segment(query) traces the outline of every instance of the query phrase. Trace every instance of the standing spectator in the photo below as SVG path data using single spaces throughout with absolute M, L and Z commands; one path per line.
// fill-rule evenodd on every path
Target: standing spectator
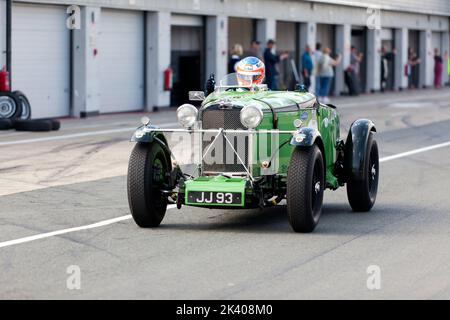
M 261 45 L 259 41 L 254 40 L 251 42 L 250 49 L 250 54 L 255 57 L 256 57 L 262 61 L 263 59 L 263 55 L 261 49 Z
M 320 63 L 322 56 L 322 50 L 321 52 L 322 47 L 321 43 L 316 43 L 316 49 L 314 53 L 314 62 L 313 60 L 314 65 L 315 85 L 315 90 L 316 94 L 318 94 L 320 90 L 320 77 L 319 75 L 321 70 L 320 69 Z
M 442 56 L 441 56 L 438 48 L 435 48 L 435 52 L 434 59 L 435 63 L 434 68 L 434 85 L 436 89 L 438 89 L 442 87 L 442 74 L 444 65 L 443 64 L 443 60 Z
M 412 48 L 408 48 L 408 53 L 407 62 L 405 66 L 405 76 L 407 77 L 408 81 L 408 88 L 411 88 L 413 84 L 412 81 Z
M 275 41 L 271 39 L 267 41 L 267 46 L 264 52 L 264 59 L 266 70 L 266 82 L 269 89 L 274 91 L 278 90 L 278 77 L 279 73 L 276 66 L 279 62 L 287 58 L 289 54 L 285 53 L 277 55 L 275 51 Z
M 450 56 L 447 50 L 444 55 L 444 57 L 447 62 L 447 70 L 448 68 L 447 72 L 450 77 Z M 446 85 L 449 83 L 444 83 L 444 85 Z
M 235 44 L 233 48 L 231 56 L 229 61 L 228 68 L 228 72 L 229 74 L 237 72 L 236 71 L 236 64 L 240 61 L 241 61 L 243 54 L 243 49 L 242 45 L 238 44 Z
M 447 72 L 450 77 L 450 59 L 448 51 L 445 51 L 444 57 L 444 61 L 447 61 L 447 70 L 448 68 Z M 444 83 L 444 85 L 446 85 L 449 83 Z
M 382 46 L 381 51 L 381 92 L 384 92 L 386 88 L 389 77 L 390 77 L 389 72 L 389 63 L 393 61 L 395 57 L 396 53 L 396 49 L 393 49 L 392 52 L 388 52 L 386 48 L 386 46 Z
M 341 63 L 341 55 L 339 55 L 334 59 L 330 57 L 331 50 L 328 47 L 324 49 L 322 57 L 320 62 L 321 66 L 321 70 L 319 75 L 320 77 L 320 87 L 319 98 L 325 103 L 329 103 L 329 95 L 330 87 L 332 80 L 334 76 L 334 67 Z
M 307 45 L 301 59 L 302 63 L 302 73 L 305 87 L 309 92 L 309 89 L 311 85 L 311 77 L 314 65 L 312 57 L 312 53 L 311 46 Z
M 361 90 L 360 67 L 360 65 L 363 60 L 364 55 L 357 50 L 355 46 L 351 46 L 351 50 L 350 63 L 349 67 L 346 70 L 346 81 L 349 88 L 349 94 L 352 96 L 358 96 Z
M 355 46 L 351 46 L 351 53 L 350 64 L 353 71 L 358 81 L 359 79 L 360 81 L 360 64 L 362 63 L 363 59 L 364 56 L 362 52 L 358 52 L 358 51 Z
M 421 62 L 419 58 L 412 48 L 409 48 L 408 53 L 408 63 L 407 67 L 408 85 L 409 88 L 412 89 L 416 88 L 418 85 L 418 67 Z

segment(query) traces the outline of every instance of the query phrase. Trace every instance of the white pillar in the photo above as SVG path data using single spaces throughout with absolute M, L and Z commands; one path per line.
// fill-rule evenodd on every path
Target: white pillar
M 97 7 L 81 7 L 81 28 L 77 30 L 73 30 L 73 86 L 72 116 L 79 117 L 86 117 L 99 114 L 100 106 L 99 69 L 100 57 L 97 56 L 98 45 L 98 37 L 99 27 L 101 23 L 101 9 Z M 101 50 L 98 54 L 101 55 Z
M 408 79 L 405 73 L 405 66 L 408 60 L 408 29 L 406 28 L 395 29 L 395 46 L 397 53 L 395 57 L 395 75 L 394 73 L 395 81 L 395 89 L 400 90 L 406 89 L 408 86 Z
M 0 0 L 0 70 L 6 63 L 6 0 Z
M 207 79 L 213 72 L 217 81 L 223 78 L 227 74 L 228 50 L 228 16 L 208 16 L 206 19 L 206 76 Z
M 419 44 L 420 51 L 419 56 L 421 62 L 419 68 L 419 85 L 421 88 L 431 86 L 433 85 L 434 61 L 433 57 L 432 40 L 432 34 L 431 30 L 424 30 L 420 31 Z
M 341 54 L 342 58 L 342 62 L 336 66 L 335 71 L 335 80 L 334 95 L 338 96 L 339 95 L 346 90 L 344 76 L 344 72 L 346 68 L 350 65 L 351 49 L 351 24 L 345 24 L 343 25 L 337 25 L 335 28 L 335 43 L 336 53 Z
M 305 51 L 306 46 L 309 45 L 313 53 L 314 52 L 316 43 L 316 32 L 317 27 L 316 23 L 310 22 L 304 23 L 299 23 L 299 43 L 300 51 L 299 62 L 300 68 L 299 72 L 301 73 L 302 67 L 301 58 Z M 311 84 L 310 91 L 314 93 L 315 87 L 315 77 L 311 75 Z
M 147 12 L 147 18 L 146 33 L 147 37 L 146 42 L 147 46 L 146 51 L 146 109 L 150 111 L 157 108 L 170 106 L 170 91 L 164 91 L 164 79 L 163 75 L 165 70 L 170 66 L 171 60 L 171 12 Z
M 257 22 L 257 26 L 256 30 L 257 40 L 260 41 L 263 46 L 265 46 L 266 42 L 270 39 L 276 40 L 276 20 L 272 18 L 269 18 L 265 19 L 258 19 Z
M 441 55 L 444 60 L 444 68 L 442 76 L 442 84 L 445 85 L 449 82 L 448 65 L 448 56 L 450 53 L 450 41 L 449 32 L 443 32 L 442 35 L 442 50 Z
M 372 92 L 379 91 L 381 86 L 381 29 L 367 29 L 367 47 L 366 80 L 367 81 L 366 90 L 368 92 Z

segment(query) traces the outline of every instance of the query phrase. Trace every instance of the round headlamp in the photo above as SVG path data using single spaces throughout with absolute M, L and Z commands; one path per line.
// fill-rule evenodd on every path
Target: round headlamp
M 193 127 L 197 119 L 198 111 L 196 107 L 190 104 L 182 104 L 177 110 L 177 115 L 178 121 L 182 126 L 186 128 L 190 128 Z
M 253 129 L 257 127 L 261 124 L 264 115 L 262 110 L 259 106 L 255 105 L 248 105 L 243 108 L 240 113 L 240 118 L 241 122 L 245 127 L 249 129 Z

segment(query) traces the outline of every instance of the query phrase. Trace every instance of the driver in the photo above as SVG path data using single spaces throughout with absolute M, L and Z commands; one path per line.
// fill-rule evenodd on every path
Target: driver
M 259 59 L 255 57 L 246 57 L 239 62 L 236 66 L 237 79 L 239 86 L 246 87 L 250 87 L 254 85 L 260 85 L 264 81 L 265 75 L 265 66 L 263 62 Z

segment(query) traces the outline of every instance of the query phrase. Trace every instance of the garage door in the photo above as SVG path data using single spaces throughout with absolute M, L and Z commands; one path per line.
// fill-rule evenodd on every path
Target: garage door
M 292 65 L 292 59 L 297 67 L 297 73 L 299 60 L 297 51 L 298 47 L 298 43 L 297 24 L 293 22 L 277 21 L 276 32 L 277 52 L 287 52 L 289 55 L 289 59 L 284 60 L 280 62 L 278 68 L 280 73 L 279 78 L 279 85 L 280 89 L 284 90 L 288 89 L 293 90 L 295 87 L 294 71 Z
M 251 42 L 255 37 L 254 20 L 250 19 L 230 17 L 228 21 L 228 46 L 229 50 L 233 49 L 234 45 L 239 44 L 243 46 L 244 51 L 244 55 L 249 55 L 252 53 L 248 50 Z
M 100 108 L 100 113 L 119 112 L 141 110 L 144 108 L 144 76 L 145 72 L 144 63 L 144 16 L 142 12 L 107 10 L 102 10 L 99 40 L 100 76 L 101 103 Z
M 203 46 L 204 42 L 203 35 L 205 30 L 201 27 L 195 26 L 188 26 L 172 25 L 171 32 L 171 65 L 173 69 L 173 88 L 171 92 L 171 105 L 176 106 L 188 102 L 188 91 L 200 90 L 203 86 L 203 80 L 204 76 L 203 72 L 204 68 Z
M 433 32 L 432 35 L 432 45 L 433 57 L 434 55 L 434 50 L 437 48 L 442 55 L 442 34 L 439 32 Z
M 12 11 L 13 16 L 12 35 L 12 72 L 13 88 L 24 92 L 28 97 L 32 106 L 33 118 L 54 117 L 68 116 L 70 112 L 70 34 L 66 26 L 66 7 L 23 4 L 14 4 Z
M 334 55 L 334 25 L 326 24 L 317 24 L 316 37 L 316 41 L 317 43 L 321 43 L 323 49 L 327 47 L 331 48 L 331 50 Z

